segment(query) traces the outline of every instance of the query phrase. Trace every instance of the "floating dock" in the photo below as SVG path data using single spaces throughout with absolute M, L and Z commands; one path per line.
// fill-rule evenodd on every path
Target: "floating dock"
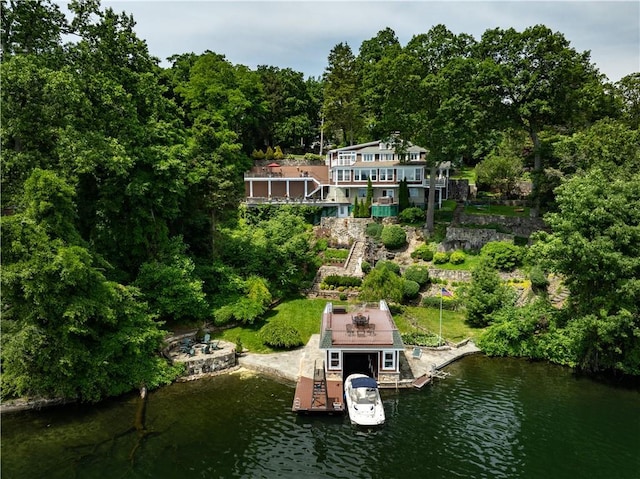
M 320 364 L 314 364 L 313 378 L 309 378 L 304 376 L 300 376 L 297 382 L 292 411 L 296 412 L 319 413 L 343 413 L 345 410 L 344 403 L 343 384 L 341 380 L 327 380 L 324 368 L 324 362 L 319 360 Z

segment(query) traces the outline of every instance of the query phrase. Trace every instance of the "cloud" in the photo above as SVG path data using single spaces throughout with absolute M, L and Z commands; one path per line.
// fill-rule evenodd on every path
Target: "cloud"
M 563 34 L 577 51 L 591 50 L 591 60 L 614 82 L 623 76 L 640 70 L 640 2 L 546 1 L 467 1 L 434 2 L 428 1 L 195 1 L 142 1 L 104 1 L 102 5 L 133 14 L 139 36 L 147 41 L 151 53 L 163 60 L 174 54 L 210 50 L 225 55 L 232 63 L 243 64 L 253 68 L 263 64 L 302 71 L 308 76 L 319 76 L 324 72 L 330 50 L 340 42 L 348 43 L 356 55 L 362 42 L 373 37 L 386 27 L 392 28 L 404 46 L 413 35 L 427 32 L 432 26 L 442 23 L 455 33 L 467 33 L 478 39 L 489 28 L 514 28 L 520 31 L 529 26 L 543 24 Z

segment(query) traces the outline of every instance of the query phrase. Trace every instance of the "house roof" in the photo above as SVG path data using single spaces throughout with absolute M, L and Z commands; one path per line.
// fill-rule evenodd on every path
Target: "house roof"
M 328 310 L 323 314 L 322 331 L 320 342 L 320 349 L 332 349 L 336 348 L 349 349 L 404 349 L 402 338 L 388 309 L 383 309 L 367 305 L 352 311 Z M 354 320 L 356 315 L 367 319 L 366 325 L 357 325 Z
M 360 153 L 369 153 L 392 152 L 396 151 L 393 147 L 389 148 L 390 144 L 386 143 L 381 140 L 377 140 L 375 141 L 328 150 L 329 154 L 342 151 L 356 151 Z M 429 151 L 426 149 L 408 142 L 406 151 L 409 153 L 420 153 Z M 380 148 L 380 143 L 384 143 L 385 148 Z

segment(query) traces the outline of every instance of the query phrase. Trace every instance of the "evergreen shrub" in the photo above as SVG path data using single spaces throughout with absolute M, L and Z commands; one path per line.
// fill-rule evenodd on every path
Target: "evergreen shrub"
M 399 218 L 402 223 L 412 224 L 419 223 L 423 223 L 425 219 L 425 213 L 421 208 L 417 207 L 411 207 L 403 210 L 399 213 Z
M 262 328 L 260 332 L 260 338 L 265 345 L 275 348 L 282 349 L 289 349 L 304 345 L 299 331 L 288 324 L 278 321 L 271 321 Z
M 397 275 L 400 275 L 400 266 L 396 263 L 392 261 L 386 260 L 381 260 L 376 263 L 375 268 L 376 269 L 383 269 L 383 268 L 391 271 Z
M 427 267 L 419 265 L 412 265 L 407 268 L 404 272 L 403 277 L 407 280 L 416 281 L 421 287 L 425 285 L 429 282 L 429 272 Z
M 397 225 L 388 225 L 383 227 L 381 236 L 381 240 L 384 245 L 387 249 L 398 249 L 402 247 L 406 244 L 406 233 L 403 228 Z
M 411 254 L 412 259 L 417 259 L 425 261 L 430 261 L 433 259 L 434 253 L 433 249 L 427 244 L 424 244 L 417 247 Z
M 445 264 L 450 261 L 449 260 L 449 253 L 445 252 L 436 252 L 433 256 L 433 260 L 434 264 Z
M 379 223 L 371 223 L 367 224 L 365 231 L 366 235 L 375 239 L 378 240 L 381 238 L 382 231 L 383 229 L 383 225 Z
M 445 310 L 454 311 L 458 311 L 463 305 L 462 301 L 458 298 L 454 298 L 444 297 L 442 300 L 442 308 Z M 441 300 L 440 296 L 427 296 L 422 299 L 421 304 L 423 307 L 436 308 L 440 309 Z
M 505 241 L 496 241 L 494 242 L 490 242 L 484 245 L 481 250 L 481 254 L 489 259 L 491 265 L 495 268 L 505 271 L 510 271 L 522 264 L 523 253 L 523 249 L 520 247 Z
M 466 254 L 462 251 L 461 250 L 457 250 L 453 252 L 452 252 L 449 258 L 449 262 L 452 264 L 456 265 L 464 263 L 466 258 Z
M 361 266 L 362 272 L 365 274 L 369 273 L 371 270 L 371 265 L 370 263 L 366 261 L 362 261 Z
M 543 270 L 539 266 L 535 266 L 531 268 L 529 275 L 533 289 L 540 291 L 545 291 L 549 284 L 549 282 Z
M 403 294 L 404 298 L 409 299 L 415 299 L 418 295 L 420 290 L 420 286 L 417 282 L 410 280 L 405 279 L 403 286 Z
M 356 287 L 361 286 L 362 282 L 360 278 L 349 276 L 334 275 L 330 275 L 323 279 L 323 283 L 329 286 L 340 287 Z
M 405 333 L 401 334 L 402 340 L 404 344 L 427 347 L 434 347 L 438 346 L 439 341 L 438 336 L 432 333 L 410 332 L 412 333 Z

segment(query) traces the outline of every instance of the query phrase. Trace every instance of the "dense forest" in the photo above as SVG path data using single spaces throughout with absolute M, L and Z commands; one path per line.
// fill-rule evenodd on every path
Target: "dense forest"
M 633 74 L 612 85 L 590 61 L 588 52 L 576 52 L 562 34 L 537 25 L 523 31 L 490 29 L 478 39 L 437 26 L 402 45 L 390 28 L 363 42 L 357 54 L 344 42 L 331 49 L 323 78 L 309 78 L 291 69 L 264 65 L 254 70 L 230 63 L 222 53 L 180 54 L 170 58 L 171 66 L 163 69 L 134 30 L 134 19 L 91 0 L 71 1 L 69 20 L 52 1 L 2 1 L 1 127 L 2 157 L 2 397 L 41 395 L 95 400 L 145 385 L 150 388 L 172 381 L 178 372 L 158 355 L 168 324 L 255 322 L 273 302 L 308 286 L 319 266 L 309 220 L 313 209 L 283 208 L 255 216 L 242 209 L 243 174 L 252 164 L 252 153 L 278 147 L 291 154 L 319 153 L 320 127 L 327 143 L 337 146 L 390 137 L 391 132 L 428 149 L 431 167 L 444 160 L 493 172 L 519 165 L 533 180 L 532 208 L 544 216 L 551 232 L 540 234 L 528 253 L 542 270 L 564 276 L 571 301 L 559 312 L 537 302 L 521 308 L 506 306 L 485 317 L 490 326 L 484 347 L 490 352 L 543 358 L 585 369 L 640 375 L 640 74 Z M 427 230 L 433 230 L 433 207 L 427 213 Z

